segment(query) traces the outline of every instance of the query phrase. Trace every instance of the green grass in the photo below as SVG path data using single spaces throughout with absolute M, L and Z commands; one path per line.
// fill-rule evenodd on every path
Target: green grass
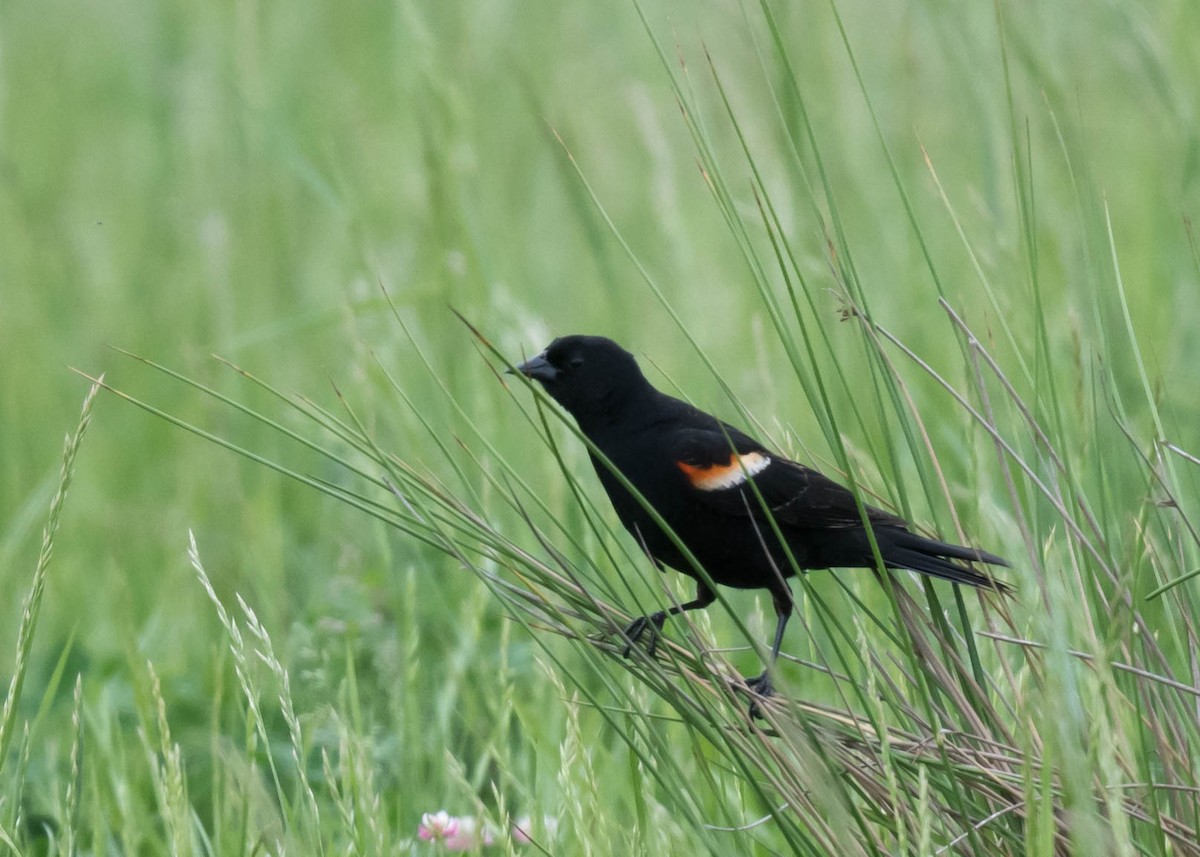
M 13 664 L 0 722 L 0 849 L 20 854 L 426 854 L 440 849 L 416 836 L 422 814 L 443 808 L 499 831 L 528 816 L 535 845 L 499 839 L 494 851 L 565 854 L 1196 854 L 1200 815 L 1197 639 L 1200 269 L 1200 129 L 1194 104 L 1200 10 L 1184 0 L 1148 4 L 750 3 L 692 4 L 363 3 L 324 7 L 16 3 L 0 6 L 0 386 L 0 661 Z M 732 677 L 755 671 L 774 618 L 764 598 L 728 590 L 706 614 L 669 627 L 659 660 L 621 658 L 615 627 L 688 591 L 651 571 L 608 509 L 574 428 L 534 390 L 502 383 L 495 370 L 566 332 L 606 333 L 639 354 L 651 377 L 940 534 L 1008 555 L 1016 597 L 1002 601 L 897 574 L 883 587 L 868 572 L 815 573 L 793 583 L 799 602 L 768 723 L 752 730 Z M 97 376 L 160 415 L 103 392 L 77 414 L 89 386 L 70 367 Z

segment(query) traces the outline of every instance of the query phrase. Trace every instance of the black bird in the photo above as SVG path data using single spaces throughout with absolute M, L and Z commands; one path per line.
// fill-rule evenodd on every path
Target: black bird
M 515 368 L 540 384 L 576 420 L 581 431 L 657 512 L 715 583 L 740 589 L 765 589 L 772 595 L 777 622 L 767 670 L 747 684 L 764 698 L 773 692 L 768 670 L 776 660 L 794 601 L 786 579 L 801 570 L 841 567 L 875 568 L 877 564 L 853 493 L 816 471 L 774 453 L 738 429 L 682 401 L 658 391 L 647 381 L 633 356 L 607 337 L 573 335 L 555 339 L 544 351 Z M 905 519 L 867 505 L 865 512 L 885 567 L 912 570 L 957 583 L 1007 592 L 1008 586 L 967 566 L 962 561 L 1008 566 L 1006 560 L 984 551 L 937 541 L 911 532 Z M 624 630 L 630 645 L 649 630 L 651 655 L 667 616 L 709 606 L 716 597 L 675 543 L 595 453 L 591 460 L 620 520 L 660 569 L 666 565 L 697 580 L 695 599 L 638 619 Z

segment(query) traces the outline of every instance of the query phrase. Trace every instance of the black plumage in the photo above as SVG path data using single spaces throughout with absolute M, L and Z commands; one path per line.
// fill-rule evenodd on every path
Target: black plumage
M 851 491 L 812 469 L 776 454 L 735 427 L 651 386 L 632 355 L 607 338 L 569 335 L 555 340 L 545 351 L 516 368 L 537 382 L 575 418 L 581 431 L 655 510 L 716 584 L 742 589 L 766 589 L 772 596 L 777 618 L 770 663 L 776 659 L 794 600 L 786 581 L 796 569 L 873 568 L 877 565 L 860 509 Z M 912 532 L 903 518 L 868 505 L 864 511 L 886 567 L 909 569 L 953 582 L 1003 591 L 1008 587 L 964 563 L 971 562 L 1007 566 L 1006 560 L 987 552 L 930 539 Z M 593 465 L 622 523 L 661 569 L 665 565 L 696 579 L 696 599 L 634 621 L 625 632 L 631 643 L 649 630 L 651 651 L 667 616 L 708 606 L 716 597 L 674 541 L 604 462 L 592 454 Z M 767 670 L 749 684 L 763 696 L 773 692 Z

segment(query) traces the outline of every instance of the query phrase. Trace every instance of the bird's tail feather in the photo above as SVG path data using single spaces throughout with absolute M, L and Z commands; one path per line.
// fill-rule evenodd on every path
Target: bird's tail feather
M 961 546 L 926 538 L 911 532 L 900 532 L 893 535 L 892 542 L 895 547 L 933 556 L 977 562 L 1006 567 L 1010 565 L 1005 559 L 990 553 L 974 548 Z
M 887 564 L 894 567 L 910 569 L 942 579 L 962 584 L 1005 592 L 1012 591 L 1010 586 L 987 575 L 957 564 L 943 558 L 920 553 L 910 550 L 900 549 L 888 553 Z
M 988 575 L 951 561 L 955 559 L 1008 567 L 1009 563 L 1001 557 L 980 550 L 937 541 L 904 531 L 895 535 L 891 549 L 885 553 L 887 565 L 910 569 L 954 582 L 1006 592 L 1010 591 L 1010 587 Z

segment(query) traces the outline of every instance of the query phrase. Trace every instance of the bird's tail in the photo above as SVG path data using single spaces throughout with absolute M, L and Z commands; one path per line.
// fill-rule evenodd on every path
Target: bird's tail
M 889 567 L 906 568 L 954 582 L 1004 592 L 1012 591 L 1010 586 L 985 574 L 950 560 L 962 560 L 1006 567 L 1010 564 L 999 556 L 980 550 L 937 541 L 907 532 L 894 533 L 889 550 L 885 551 L 884 557 Z

